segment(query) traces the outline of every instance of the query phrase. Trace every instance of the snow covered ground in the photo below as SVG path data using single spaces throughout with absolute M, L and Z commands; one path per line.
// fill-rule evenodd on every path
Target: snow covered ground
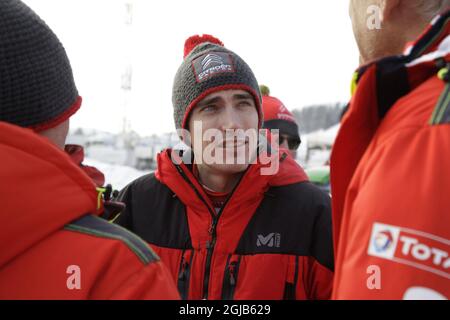
M 134 180 L 142 176 L 152 172 L 151 170 L 145 171 L 138 170 L 132 167 L 121 165 L 107 163 L 90 158 L 85 158 L 84 164 L 96 167 L 99 170 L 104 173 L 106 182 L 106 184 L 111 184 L 115 190 L 120 190 L 128 184 Z M 314 150 L 310 152 L 310 156 L 309 161 L 305 164 L 304 159 L 298 159 L 298 161 L 302 166 L 306 168 L 320 166 L 324 164 L 328 159 L 330 154 L 330 150 Z
M 111 184 L 114 189 L 120 190 L 135 179 L 140 177 L 151 172 L 152 171 L 140 171 L 134 168 L 121 165 L 111 164 L 98 161 L 90 158 L 86 158 L 84 162 L 82 162 L 86 165 L 93 166 L 105 174 L 106 184 Z
M 340 127 L 340 123 L 335 125 L 325 130 L 322 129 L 305 135 L 305 139 L 306 138 L 308 142 L 308 146 L 311 148 L 325 146 L 331 147 L 334 143 L 334 141 L 336 137 Z

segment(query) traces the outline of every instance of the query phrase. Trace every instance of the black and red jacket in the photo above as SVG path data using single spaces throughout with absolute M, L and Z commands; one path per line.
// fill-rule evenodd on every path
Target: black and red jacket
M 333 274 L 333 250 L 331 228 L 331 209 L 329 197 L 310 183 L 300 166 L 291 158 L 283 154 L 278 173 L 274 175 L 260 175 L 261 164 L 250 165 L 222 209 L 217 214 L 206 193 L 192 173 L 192 168 L 184 164 L 176 165 L 171 159 L 171 150 L 166 150 L 158 156 L 158 169 L 156 173 L 141 177 L 123 189 L 118 199 L 125 203 L 127 208 L 117 219 L 117 223 L 131 230 L 148 242 L 168 267 L 176 281 L 182 298 L 193 299 L 328 299 L 331 293 Z

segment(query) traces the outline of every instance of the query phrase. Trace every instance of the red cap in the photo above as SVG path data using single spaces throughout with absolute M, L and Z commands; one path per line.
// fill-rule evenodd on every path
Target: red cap
M 262 103 L 264 115 L 264 121 L 275 120 L 283 120 L 295 123 L 296 124 L 295 118 L 292 113 L 288 110 L 280 100 L 274 97 L 268 96 L 262 96 Z

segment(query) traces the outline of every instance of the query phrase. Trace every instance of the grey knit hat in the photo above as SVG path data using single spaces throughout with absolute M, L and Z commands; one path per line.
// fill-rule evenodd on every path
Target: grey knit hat
M 66 120 L 79 109 L 81 102 L 74 81 L 71 67 L 64 48 L 56 36 L 46 24 L 29 8 L 19 0 L 0 0 L 0 120 L 39 131 L 54 127 Z
M 261 96 L 258 83 L 252 71 L 245 61 L 233 52 L 225 48 L 220 40 L 210 35 L 205 35 L 201 36 L 193 36 L 186 40 L 184 54 L 184 60 L 182 64 L 179 68 L 175 77 L 172 94 L 172 99 L 174 110 L 174 117 L 176 128 L 180 128 L 187 129 L 188 119 L 190 113 L 195 105 L 209 94 L 223 90 L 238 89 L 247 91 L 253 96 L 258 111 L 260 127 L 262 126 L 263 116 L 261 105 Z

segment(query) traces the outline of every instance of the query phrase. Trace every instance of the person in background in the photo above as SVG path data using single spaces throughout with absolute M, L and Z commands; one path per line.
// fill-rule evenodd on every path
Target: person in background
M 301 139 L 299 133 L 299 128 L 294 116 L 284 105 L 280 100 L 274 97 L 270 96 L 270 90 L 266 85 L 261 85 L 260 88 L 262 96 L 262 102 L 264 117 L 264 122 L 263 127 L 270 130 L 279 130 L 279 136 L 272 135 L 275 139 L 278 138 L 278 142 L 280 147 L 288 150 L 292 157 L 296 159 L 297 155 L 297 151 L 301 143 Z
M 84 149 L 82 146 L 73 144 L 65 144 L 64 150 L 79 167 L 92 179 L 97 187 L 103 187 L 105 184 L 105 177 L 103 173 L 95 167 L 86 165 L 83 163 L 84 159 Z
M 82 105 L 75 85 L 70 64 L 64 48 L 50 28 L 28 7 L 20 0 L 1 0 L 0 5 L 0 199 L 1 206 L 0 247 L 0 299 L 179 299 L 175 285 L 167 269 L 148 245 L 135 235 L 98 217 L 102 212 L 102 203 L 98 198 L 93 180 L 64 152 L 65 141 L 69 127 L 69 119 Z

